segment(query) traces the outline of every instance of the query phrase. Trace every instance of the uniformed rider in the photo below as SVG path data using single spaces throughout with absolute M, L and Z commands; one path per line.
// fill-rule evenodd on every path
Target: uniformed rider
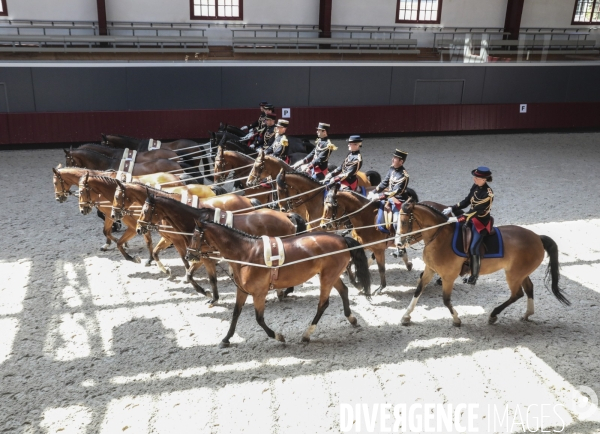
M 266 113 L 265 107 L 269 105 L 267 101 L 260 101 L 259 105 L 261 112 L 259 117 L 258 120 L 247 126 L 242 127 L 241 129 L 243 130 L 250 129 L 254 129 L 257 131 L 263 128 L 264 128 L 266 117 Z
M 356 190 L 358 183 L 358 179 L 357 174 L 362 166 L 362 157 L 360 152 L 360 148 L 362 145 L 362 138 L 358 135 L 353 135 L 347 140 L 349 152 L 341 166 L 332 171 L 325 177 L 324 182 L 331 184 L 338 182 L 341 183 L 340 190 Z
M 295 163 L 293 167 L 306 172 L 314 179 L 318 181 L 322 181 L 328 173 L 328 161 L 332 152 L 338 149 L 329 139 L 328 134 L 331 125 L 321 122 L 317 126 L 317 138 L 315 142 L 315 148 L 303 159 Z
M 275 131 L 275 123 L 277 119 L 276 114 L 272 113 L 266 113 L 265 127 L 261 133 L 257 137 L 253 145 L 249 146 L 254 149 L 266 148 L 270 147 L 273 143 L 275 139 L 276 132 Z
M 481 262 L 480 253 L 480 246 L 483 238 L 491 233 L 493 224 L 493 219 L 490 214 L 494 197 L 494 193 L 487 183 L 492 182 L 492 173 L 488 167 L 481 166 L 471 172 L 473 176 L 474 183 L 467 197 L 455 205 L 444 209 L 443 212 L 446 216 L 458 216 L 458 222 L 465 222 L 470 226 L 472 233 L 472 240 L 470 246 L 470 260 L 471 274 L 466 283 L 474 285 L 477 281 L 479 275 Z M 470 209 L 465 213 L 462 209 L 470 205 Z
M 392 164 L 382 182 L 369 194 L 369 198 L 382 201 L 387 210 L 391 210 L 393 214 L 393 221 L 396 234 L 395 243 L 398 247 L 400 244 L 400 236 L 397 224 L 400 210 L 403 203 L 408 199 L 407 188 L 409 181 L 409 176 L 403 165 L 407 156 L 407 152 L 396 149 L 392 157 Z
M 283 119 L 279 119 L 275 127 L 276 134 L 272 145 L 267 148 L 264 155 L 272 155 L 281 159 L 289 163 L 289 158 L 288 153 L 289 151 L 288 140 L 285 134 L 290 121 Z

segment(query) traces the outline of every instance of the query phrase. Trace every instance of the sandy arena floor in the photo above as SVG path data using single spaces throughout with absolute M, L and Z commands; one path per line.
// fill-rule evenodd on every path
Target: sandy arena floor
M 519 320 L 526 308 L 525 298 L 505 310 L 496 325 L 488 325 L 488 313 L 510 295 L 502 272 L 482 277 L 475 288 L 456 281 L 453 302 L 464 324 L 456 329 L 441 299 L 441 288 L 430 283 L 421 297 L 410 328 L 399 325 L 424 265 L 421 259 L 422 244 L 409 252 L 415 266 L 410 273 L 389 254 L 386 259 L 388 287 L 370 303 L 350 287 L 351 309 L 362 327 L 353 329 L 343 316 L 340 297 L 335 293 L 309 345 L 299 341 L 317 309 L 318 289 L 313 278 L 283 303 L 270 294 L 264 318 L 271 328 L 287 337 L 287 345 L 269 339 L 255 320 L 252 299 L 248 298 L 230 349 L 217 348 L 229 325 L 235 295 L 233 285 L 223 272 L 219 276 L 220 303 L 211 309 L 182 279 L 185 271 L 173 248 L 162 255 L 175 274 L 171 279 L 153 267 L 124 261 L 117 250 L 102 252 L 101 220 L 94 216 L 81 217 L 74 197 L 61 205 L 54 201 L 50 168 L 65 161 L 62 150 L 0 152 L 1 218 L 5 228 L 0 256 L 0 433 L 301 433 L 384 432 L 395 423 L 394 407 L 403 404 L 418 416 L 400 427 L 421 433 L 430 429 L 422 423 L 438 404 L 455 406 L 457 417 L 451 431 L 467 425 L 467 405 L 475 405 L 477 418 L 469 432 L 524 432 L 524 428 L 579 433 L 600 433 L 600 412 L 595 405 L 582 398 L 600 393 L 600 256 L 599 153 L 600 134 L 532 134 L 368 139 L 363 146 L 365 168 L 385 173 L 395 147 L 409 152 L 406 166 L 420 199 L 452 204 L 463 198 L 471 186 L 470 169 L 487 164 L 494 171 L 494 213 L 496 224 L 519 224 L 551 237 L 559 244 L 563 286 L 573 305 L 565 308 L 542 286 L 546 262 L 531 276 L 535 287 L 535 314 L 529 324 Z M 140 236 L 130 242 L 130 252 L 146 257 Z M 331 159 L 339 164 L 345 154 L 343 140 L 335 140 L 340 148 Z M 503 423 L 496 420 L 490 407 L 508 414 Z M 371 428 L 366 413 L 380 410 Z M 203 269 L 197 274 L 200 284 L 209 287 Z M 374 285 L 379 284 L 375 266 L 371 267 Z

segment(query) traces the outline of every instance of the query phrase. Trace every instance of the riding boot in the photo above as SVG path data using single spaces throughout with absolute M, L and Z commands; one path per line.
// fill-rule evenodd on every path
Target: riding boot
M 480 263 L 481 259 L 480 255 L 471 255 L 470 262 L 471 274 L 468 279 L 466 283 L 473 285 L 475 285 L 478 279 L 480 270 Z

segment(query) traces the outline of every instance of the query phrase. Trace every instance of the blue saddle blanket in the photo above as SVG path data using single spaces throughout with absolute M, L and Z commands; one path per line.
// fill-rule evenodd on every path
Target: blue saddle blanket
M 503 241 L 502 234 L 498 227 L 495 226 L 493 234 L 484 238 L 483 243 L 485 247 L 485 252 L 482 258 L 501 258 L 504 256 Z M 462 233 L 462 224 L 456 223 L 454 225 L 454 233 L 452 243 L 452 248 L 455 254 L 461 257 L 468 257 L 464 252 L 464 243 Z

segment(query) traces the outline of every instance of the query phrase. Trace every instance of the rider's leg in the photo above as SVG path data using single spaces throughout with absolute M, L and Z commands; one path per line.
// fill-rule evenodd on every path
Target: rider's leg
M 470 252 L 471 256 L 470 261 L 471 274 L 466 283 L 475 285 L 479 276 L 481 259 L 479 250 L 483 237 L 483 232 L 486 230 L 482 230 L 482 233 L 477 232 L 477 231 L 472 223 L 471 229 L 472 233 L 472 239 L 470 247 Z

